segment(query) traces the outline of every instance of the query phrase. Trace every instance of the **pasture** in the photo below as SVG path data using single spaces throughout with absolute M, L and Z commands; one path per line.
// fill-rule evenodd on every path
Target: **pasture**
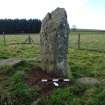
M 73 79 L 74 81 L 76 78 L 83 77 L 87 77 L 87 76 L 96 78 L 103 82 L 103 85 L 95 86 L 85 86 L 79 87 L 74 84 L 72 84 L 68 87 L 62 88 L 58 88 L 53 90 L 51 95 L 46 97 L 40 96 L 39 91 L 40 89 L 36 87 L 27 85 L 24 80 L 24 76 L 36 65 L 39 64 L 40 60 L 40 51 L 39 42 L 40 38 L 39 35 L 35 35 L 31 34 L 32 39 L 34 40 L 34 44 L 11 44 L 14 43 L 19 43 L 23 42 L 27 39 L 28 35 L 6 35 L 6 45 L 3 44 L 3 38 L 0 34 L 0 60 L 11 58 L 15 58 L 24 59 L 24 61 L 22 64 L 15 66 L 17 67 L 1 66 L 0 69 L 0 100 L 1 105 L 6 105 L 4 104 L 6 103 L 2 104 L 4 100 L 6 102 L 9 100 L 10 105 L 104 105 L 105 101 L 104 99 L 105 95 L 105 66 L 105 52 L 104 54 L 105 48 L 105 33 L 97 32 L 80 32 L 81 36 L 81 49 L 77 49 L 78 32 L 71 32 L 69 42 L 68 61 L 71 68 Z M 35 104 L 37 98 L 41 97 L 41 102 L 40 100 L 39 104 Z M 90 50 L 94 50 L 95 51 L 90 51 Z
M 69 43 L 70 45 L 69 46 L 73 48 L 77 48 L 78 44 L 77 46 L 78 42 L 78 34 L 80 33 L 80 48 L 82 49 L 89 50 L 102 51 L 102 52 L 105 51 L 105 46 L 104 48 L 105 44 L 105 32 L 96 32 L 98 31 L 94 32 L 71 32 L 71 35 L 69 39 L 70 40 Z
M 76 32 L 74 31 L 70 33 L 69 40 L 69 47 L 75 49 L 79 48 L 78 47 L 78 34 L 80 34 L 80 49 L 91 50 L 99 51 L 104 52 L 105 50 L 105 46 L 104 48 L 105 44 L 105 32 L 98 31 L 94 32 L 95 31 L 91 32 L 78 32 L 78 31 Z M 25 40 L 28 39 L 29 35 L 30 35 L 32 40 L 33 40 L 34 43 L 32 44 L 36 45 L 40 44 L 40 35 L 38 34 L 22 34 L 18 35 L 5 35 L 6 44 L 8 45 L 11 44 L 11 45 L 15 43 L 25 43 Z M 0 46 L 4 45 L 4 39 L 3 35 L 0 35 Z
M 37 52 L 37 54 L 39 53 L 40 55 L 40 36 L 39 34 L 21 34 L 19 35 L 5 35 L 5 42 L 4 44 L 4 39 L 3 35 L 0 35 L 0 59 L 5 59 L 13 57 L 18 58 L 16 57 L 20 58 L 24 58 L 31 57 L 29 58 L 33 57 Z M 69 48 L 76 49 L 78 49 L 78 34 L 80 33 L 80 49 L 89 51 L 93 50 L 91 51 L 103 52 L 104 54 L 105 50 L 105 32 L 75 32 L 71 32 L 69 38 Z M 24 42 L 28 39 L 29 35 L 30 35 L 32 40 L 33 40 L 33 43 L 31 44 L 20 44 L 22 43 L 26 43 Z M 14 44 L 17 43 L 19 44 Z M 5 44 L 6 42 L 6 46 Z

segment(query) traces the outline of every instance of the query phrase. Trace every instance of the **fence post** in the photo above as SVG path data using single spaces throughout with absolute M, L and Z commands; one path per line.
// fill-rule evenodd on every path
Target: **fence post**
M 6 44 L 6 37 L 4 31 L 3 33 L 3 42 L 5 46 Z
M 31 38 L 30 33 L 28 37 L 29 44 L 31 44 Z
M 77 46 L 79 50 L 80 48 L 80 32 L 78 35 L 78 41 Z

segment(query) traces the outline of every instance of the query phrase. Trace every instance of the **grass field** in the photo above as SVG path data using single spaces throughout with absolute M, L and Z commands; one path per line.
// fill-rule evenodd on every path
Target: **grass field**
M 71 32 L 70 34 L 69 41 L 69 47 L 74 48 L 78 48 L 78 34 L 80 33 L 80 47 L 81 49 L 90 50 L 100 51 L 105 52 L 105 46 L 104 48 L 105 44 L 105 32 Z M 22 35 L 6 35 L 6 44 L 9 45 L 7 44 L 18 43 L 24 43 L 25 41 L 28 37 L 28 35 L 31 35 L 31 37 L 35 44 L 39 44 L 40 42 L 40 35 L 38 34 L 24 34 Z M 0 46 L 4 44 L 4 39 L 2 35 L 0 35 Z
M 105 32 L 71 32 L 71 35 L 69 41 L 70 39 L 69 43 L 70 41 L 70 46 L 73 48 L 77 48 L 78 47 L 77 43 L 78 45 L 78 33 L 80 33 L 80 47 L 81 49 L 92 50 L 101 51 L 105 51 L 105 46 L 104 48 L 105 44 Z
M 40 49 L 39 45 L 34 44 L 30 44 L 8 45 L 4 46 L 2 40 L 2 36 L 0 36 L 0 60 L 4 59 L 13 58 L 23 58 L 27 59 L 28 58 L 32 58 L 36 60 L 28 61 L 27 60 L 20 65 L 18 65 L 15 67 L 4 66 L 0 67 L 0 104 L 3 105 L 105 105 L 105 99 L 104 101 L 105 95 L 105 82 L 103 85 L 91 86 L 84 86 L 80 87 L 74 84 L 69 86 L 70 87 L 60 88 L 54 89 L 51 96 L 45 97 L 41 97 L 41 101 L 37 104 L 34 104 L 34 102 L 39 96 L 38 89 L 35 87 L 31 87 L 26 84 L 24 80 L 24 76 L 27 72 L 31 70 L 31 68 L 35 66 L 40 60 Z M 104 47 L 105 39 L 104 41 L 105 35 L 104 37 L 105 33 L 81 33 L 81 48 L 83 48 L 87 50 L 78 50 L 76 45 L 77 37 L 77 33 L 71 33 L 69 44 L 70 44 L 72 48 L 69 48 L 68 55 L 68 61 L 71 68 L 73 79 L 74 80 L 81 77 L 85 77 L 87 76 L 96 78 L 100 80 L 101 81 L 105 80 L 105 55 L 104 50 L 105 51 Z M 23 42 L 28 37 L 26 36 L 18 36 L 12 35 L 10 36 L 6 36 L 6 39 L 8 43 L 17 42 Z M 40 40 L 38 35 L 32 35 L 33 39 L 37 43 L 39 43 L 39 39 Z M 103 52 L 88 51 L 87 49 L 91 49 L 96 48 L 99 50 L 103 51 Z M 7 101 L 10 104 L 6 104 Z
M 39 43 L 40 38 L 39 35 L 40 34 L 21 34 L 19 35 L 5 35 L 6 44 L 9 45 L 7 44 L 18 43 L 24 43 L 26 39 L 27 39 L 29 35 L 33 38 L 32 39 L 35 43 Z M 3 35 L 0 35 L 0 45 L 4 45 L 4 39 Z

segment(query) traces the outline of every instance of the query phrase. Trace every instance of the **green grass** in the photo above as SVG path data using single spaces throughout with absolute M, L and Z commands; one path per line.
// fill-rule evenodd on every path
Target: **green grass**
M 74 76 L 76 77 L 74 78 L 87 76 L 94 77 L 101 79 L 105 77 L 105 53 L 96 52 L 92 51 L 83 50 L 69 49 L 68 60 L 70 61 L 68 61 L 71 66 L 71 71 L 72 69 L 73 76 Z
M 39 47 L 40 46 L 32 45 L 28 45 L 24 44 L 26 45 L 22 45 L 18 44 L 20 45 L 12 45 L 4 46 L 0 46 L 0 59 L 14 58 L 32 58 L 36 56 L 34 55 L 39 55 L 40 54 Z
M 105 103 L 104 96 L 105 98 L 105 89 L 101 87 L 93 87 L 83 88 L 85 87 L 80 88 L 76 86 L 72 86 L 67 88 L 61 89 L 57 89 L 53 92 L 51 96 L 46 99 L 42 99 L 41 105 L 104 105 Z
M 8 45 L 4 46 L 3 44 L 4 43 L 0 44 L 0 60 L 10 58 L 23 58 L 27 59 L 28 58 L 32 58 L 36 60 L 32 61 L 26 61 L 19 65 L 14 68 L 15 67 L 4 66 L 0 67 L 0 96 L 2 104 L 3 105 L 5 104 L 3 102 L 10 102 L 14 105 L 32 105 L 32 104 L 38 97 L 39 96 L 38 89 L 29 86 L 25 83 L 24 79 L 24 75 L 33 67 L 39 63 L 36 61 L 40 60 L 40 49 L 39 45 L 32 44 L 26 45 L 20 45 L 22 44 L 16 45 Z M 48 97 L 41 97 L 41 100 L 38 105 L 104 105 L 105 103 L 105 99 L 104 101 L 105 95 L 105 86 L 103 85 L 98 86 L 80 87 L 74 84 L 75 85 L 70 85 L 69 87 L 54 89 L 52 95 Z M 71 68 L 72 73 L 73 77 L 74 80 L 78 78 L 87 76 L 96 78 L 100 80 L 100 81 L 104 79 L 105 79 L 105 53 L 103 52 L 97 52 L 93 51 L 83 50 L 73 49 L 69 48 L 68 55 L 68 62 Z M 103 45 L 104 39 L 104 35 L 100 35 L 100 36 L 92 34 L 92 35 L 84 34 L 86 35 L 83 34 L 81 38 L 82 42 L 81 47 L 88 48 L 93 48 L 93 46 L 99 50 L 103 48 L 104 52 L 104 43 Z M 18 42 L 24 41 L 25 40 L 27 36 L 14 36 L 10 35 L 12 36 L 7 36 L 8 42 L 9 43 L 13 42 L 12 41 L 12 40 L 16 40 Z M 72 33 L 70 40 L 72 40 L 68 43 L 73 43 L 69 45 L 71 45 L 75 42 L 77 33 Z M 34 41 L 35 39 L 38 44 L 39 42 L 39 36 L 32 36 Z M 99 40 L 98 43 L 94 43 L 97 42 L 96 39 Z M 73 47 L 76 48 L 76 45 Z M 0 35 L 0 39 L 2 38 Z M 16 38 L 19 37 L 20 39 Z M 94 40 L 93 42 L 91 41 Z
M 39 35 L 40 34 L 19 34 L 17 35 L 5 35 L 6 44 L 9 45 L 7 44 L 18 43 L 24 43 L 26 39 L 27 39 L 29 35 L 33 38 L 32 39 L 35 43 L 39 43 L 40 38 Z M 3 35 L 0 35 L 0 45 L 4 45 L 4 39 Z
M 98 31 L 88 32 L 80 32 L 76 31 L 78 32 L 72 32 L 70 33 L 69 42 L 69 47 L 73 48 L 77 48 L 78 47 L 77 43 L 78 45 L 78 33 L 80 33 L 80 47 L 81 49 L 92 50 L 105 52 L 105 46 L 104 48 L 105 44 L 105 32 Z M 24 43 L 26 39 L 27 39 L 29 34 L 24 34 L 22 35 L 6 35 L 6 44 L 8 45 L 14 43 Z M 34 44 L 39 44 L 40 42 L 40 35 L 38 34 L 30 34 L 32 39 L 34 42 Z M 0 36 L 0 46 L 3 46 L 4 44 L 3 36 L 1 34 Z
M 105 46 L 104 48 L 105 44 L 105 39 L 104 41 L 105 37 L 105 32 L 101 33 L 102 32 L 71 32 L 71 35 L 69 39 L 69 46 L 73 48 L 77 48 L 78 47 L 77 43 L 78 45 L 78 33 L 80 33 L 80 48 L 83 49 L 90 50 L 103 51 L 104 53 L 105 49 Z
M 28 61 L 24 61 L 23 63 L 15 67 L 3 66 L 0 68 L 0 104 L 3 105 L 7 104 L 8 105 L 30 105 L 30 103 L 31 103 L 36 99 L 38 98 L 38 94 L 37 89 L 31 87 L 27 85 L 25 81 L 24 82 L 24 78 L 26 74 L 30 69 L 31 71 L 31 68 L 35 66 L 35 62 Z

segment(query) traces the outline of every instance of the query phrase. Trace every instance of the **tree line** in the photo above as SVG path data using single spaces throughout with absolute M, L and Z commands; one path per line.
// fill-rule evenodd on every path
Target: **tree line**
M 22 19 L 0 19 L 0 34 L 4 34 L 3 33 L 7 34 L 11 34 L 24 33 L 39 33 L 41 28 L 41 21 L 38 19 L 28 19 L 30 20 Z

